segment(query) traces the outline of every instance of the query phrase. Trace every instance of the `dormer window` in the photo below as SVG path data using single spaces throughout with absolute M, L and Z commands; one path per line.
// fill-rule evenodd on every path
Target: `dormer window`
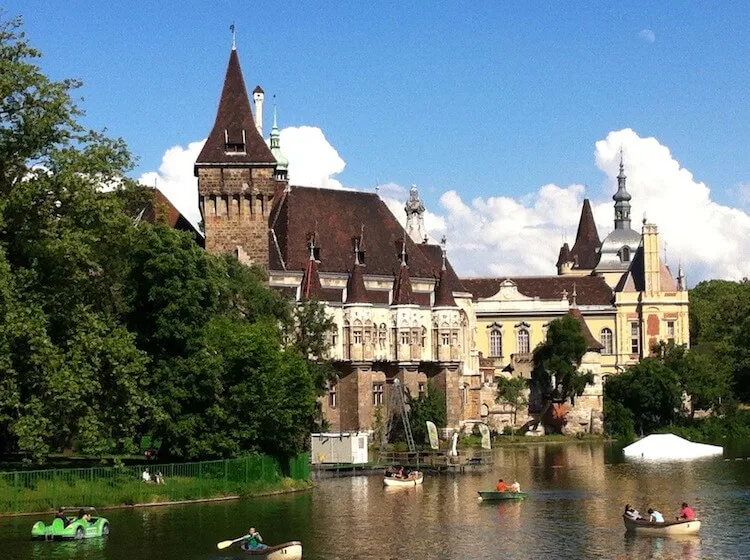
M 315 261 L 320 262 L 321 258 L 321 251 L 320 247 L 313 247 L 312 249 L 313 257 Z
M 629 262 L 630 260 L 630 251 L 629 247 L 625 246 L 623 248 L 622 246 L 620 257 L 621 255 L 621 261 L 624 262 Z
M 225 153 L 230 155 L 239 154 L 246 154 L 246 133 L 244 129 L 241 130 L 241 136 L 232 134 L 234 135 L 231 139 L 229 133 L 225 128 Z

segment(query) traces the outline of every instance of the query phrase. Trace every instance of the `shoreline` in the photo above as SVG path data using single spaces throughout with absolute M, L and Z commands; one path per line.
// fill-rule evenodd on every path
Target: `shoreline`
M 98 506 L 95 509 L 99 511 L 129 509 L 153 507 L 166 507 L 170 506 L 194 504 L 229 501 L 244 499 L 249 499 L 296 493 L 306 492 L 314 488 L 314 483 L 311 479 L 308 486 L 303 488 L 283 488 L 245 495 L 240 494 L 205 498 L 160 502 L 148 502 L 132 504 L 125 504 Z M 38 512 L 28 512 L 0 513 L 0 519 L 17 517 L 38 516 L 46 516 L 55 512 L 52 510 Z

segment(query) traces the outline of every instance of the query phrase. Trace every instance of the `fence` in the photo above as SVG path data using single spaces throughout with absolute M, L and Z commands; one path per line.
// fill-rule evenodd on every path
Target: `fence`
M 302 454 L 290 459 L 284 470 L 277 460 L 263 455 L 255 455 L 242 458 L 191 463 L 153 464 L 129 467 L 101 467 L 8 472 L 0 473 L 0 514 L 50 510 L 57 507 L 120 505 L 201 499 L 231 495 L 240 495 L 274 488 L 283 483 L 284 476 L 297 480 L 308 480 L 310 475 L 308 454 Z M 161 484 L 143 482 L 143 471 L 148 468 L 153 478 L 159 471 L 164 478 Z

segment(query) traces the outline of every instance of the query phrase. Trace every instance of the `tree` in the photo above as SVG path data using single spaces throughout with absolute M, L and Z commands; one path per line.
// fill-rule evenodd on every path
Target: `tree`
M 520 377 L 513 378 L 503 377 L 497 377 L 495 381 L 497 386 L 496 398 L 496 402 L 510 406 L 512 410 L 513 418 L 513 425 L 515 425 L 517 413 L 518 409 L 528 404 L 528 384 L 527 380 Z
M 406 392 L 406 398 L 413 435 L 416 442 L 425 442 L 429 439 L 426 424 L 427 421 L 432 421 L 438 429 L 445 427 L 447 421 L 445 399 L 443 393 L 435 388 L 432 384 L 428 382 L 427 391 L 415 398 L 408 392 Z
M 645 358 L 639 363 L 629 368 L 619 375 L 609 377 L 604 387 L 605 406 L 609 406 L 610 415 L 615 411 L 618 415 L 622 415 L 621 409 L 612 403 L 618 403 L 630 411 L 640 434 L 644 435 L 659 427 L 672 423 L 676 418 L 680 405 L 682 391 L 677 375 L 658 358 Z
M 574 401 L 575 397 L 581 395 L 588 384 L 593 383 L 593 375 L 589 372 L 579 372 L 582 357 L 586 352 L 587 345 L 578 321 L 569 314 L 561 318 L 553 320 L 549 325 L 545 342 L 541 343 L 533 352 L 533 365 L 532 378 L 536 385 L 544 393 L 546 401 L 553 397 L 550 390 L 554 387 L 557 399 Z

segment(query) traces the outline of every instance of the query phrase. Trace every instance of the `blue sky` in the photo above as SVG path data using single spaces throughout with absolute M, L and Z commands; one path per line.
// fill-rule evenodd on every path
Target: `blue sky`
M 631 128 L 642 137 L 655 137 L 682 165 L 711 187 L 713 201 L 750 210 L 747 194 L 740 196 L 740 186 L 750 184 L 750 20 L 745 2 L 480 2 L 422 3 L 190 1 L 130 2 L 5 0 L 6 15 L 22 14 L 31 41 L 44 52 L 43 69 L 55 78 L 82 78 L 86 124 L 125 138 L 140 162 L 134 176 L 157 168 L 166 149 L 205 138 L 212 125 L 231 42 L 229 26 L 234 21 L 243 70 L 250 90 L 257 82 L 278 101 L 282 126 L 319 126 L 347 164 L 337 179 L 346 185 L 367 188 L 379 183 L 419 184 L 430 208 L 436 207 L 442 193 L 455 189 L 463 199 L 503 195 L 520 197 L 550 182 L 559 185 L 584 184 L 601 197 L 612 184 L 595 162 L 595 142 L 620 129 Z

